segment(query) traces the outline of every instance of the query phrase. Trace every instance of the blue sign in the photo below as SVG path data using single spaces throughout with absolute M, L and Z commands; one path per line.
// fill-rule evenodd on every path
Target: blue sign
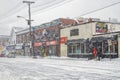
M 15 45 L 9 45 L 11 46 L 7 46 L 6 49 L 9 50 L 15 50 Z

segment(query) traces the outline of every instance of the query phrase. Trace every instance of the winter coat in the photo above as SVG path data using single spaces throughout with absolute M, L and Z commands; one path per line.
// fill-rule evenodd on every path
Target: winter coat
M 97 52 L 98 54 L 97 50 L 98 49 L 94 47 L 93 50 L 94 57 L 97 57 Z

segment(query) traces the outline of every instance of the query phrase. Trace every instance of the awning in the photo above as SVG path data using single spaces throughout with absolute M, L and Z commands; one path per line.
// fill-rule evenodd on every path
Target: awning
M 89 41 L 94 42 L 102 42 L 108 40 L 114 40 L 114 38 L 110 37 L 94 37 Z
M 67 41 L 67 45 L 77 43 L 84 43 L 85 41 L 85 39 L 79 39 L 75 40 L 69 40 Z

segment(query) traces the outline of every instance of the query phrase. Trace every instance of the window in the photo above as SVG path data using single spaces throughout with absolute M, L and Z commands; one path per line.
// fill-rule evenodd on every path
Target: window
M 74 36 L 79 35 L 79 30 L 78 29 L 74 29 L 70 31 L 70 36 Z
M 85 52 L 85 48 L 83 47 L 85 47 L 83 42 L 82 44 L 81 42 L 81 53 L 85 53 L 84 50 Z
M 72 53 L 72 46 L 70 44 L 68 47 L 69 53 Z
M 78 54 L 81 53 L 80 44 L 77 44 L 76 48 L 77 47 L 76 53 Z

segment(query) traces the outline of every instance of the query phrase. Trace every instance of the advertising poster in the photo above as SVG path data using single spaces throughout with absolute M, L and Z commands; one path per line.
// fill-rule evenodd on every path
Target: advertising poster
M 96 22 L 96 33 L 106 33 L 108 30 L 108 25 L 107 24 L 102 22 L 98 22 L 97 24 Z

